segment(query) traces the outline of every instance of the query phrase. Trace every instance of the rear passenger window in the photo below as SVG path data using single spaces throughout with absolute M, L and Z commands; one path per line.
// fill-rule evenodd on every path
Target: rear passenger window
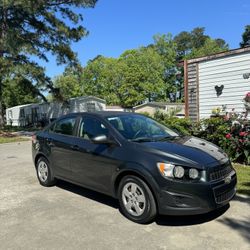
M 53 130 L 54 133 L 57 133 L 67 135 L 73 135 L 74 126 L 76 121 L 76 118 L 64 118 L 66 119 L 59 120 L 59 121 L 55 123 Z

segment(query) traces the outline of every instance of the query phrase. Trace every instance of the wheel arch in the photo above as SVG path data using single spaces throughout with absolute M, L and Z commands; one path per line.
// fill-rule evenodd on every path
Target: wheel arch
M 37 167 L 37 163 L 39 159 L 39 158 L 43 157 L 46 158 L 46 159 L 49 163 L 48 157 L 45 157 L 47 156 L 42 153 L 40 151 L 35 157 L 34 161 L 35 167 Z
M 36 169 L 37 167 L 37 163 L 39 159 L 39 158 L 43 157 L 48 161 L 50 170 L 51 172 L 51 174 L 54 178 L 55 176 L 55 174 L 53 169 L 51 165 L 51 163 L 48 158 L 44 153 L 40 152 L 35 156 L 34 162 L 35 166 Z
M 152 193 L 153 197 L 154 197 L 157 208 L 157 212 L 158 210 L 158 197 L 157 193 L 158 187 L 153 178 L 153 177 L 148 174 L 144 174 L 141 172 L 137 170 L 133 169 L 128 169 L 121 171 L 116 177 L 114 183 L 114 187 L 113 194 L 114 192 L 114 197 L 117 198 L 118 194 L 118 188 L 121 181 L 125 176 L 135 176 L 143 180 L 147 185 Z

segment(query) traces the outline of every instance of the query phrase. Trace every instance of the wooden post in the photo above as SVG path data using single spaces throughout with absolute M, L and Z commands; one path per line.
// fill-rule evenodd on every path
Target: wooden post
M 187 60 L 184 60 L 184 89 L 185 105 L 185 117 L 188 118 L 189 116 L 189 104 L 188 89 L 188 64 Z

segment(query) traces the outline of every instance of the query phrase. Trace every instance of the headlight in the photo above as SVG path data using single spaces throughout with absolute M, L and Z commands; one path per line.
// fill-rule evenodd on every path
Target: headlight
M 174 169 L 174 177 L 179 178 L 183 178 L 183 177 L 185 173 L 185 171 L 183 167 L 179 166 L 175 166 Z
M 165 177 L 174 177 L 173 174 L 173 170 L 175 166 L 175 165 L 168 163 L 157 163 L 157 166 L 161 174 Z
M 183 179 L 183 178 L 187 180 L 190 179 L 194 180 L 199 178 L 200 177 L 200 173 L 197 169 L 193 168 L 184 167 L 175 165 L 170 163 L 157 163 L 157 166 L 159 171 L 163 177 L 174 178 L 179 179 Z
M 189 170 L 189 177 L 192 179 L 197 179 L 199 177 L 199 173 L 197 169 L 192 168 L 190 169 Z

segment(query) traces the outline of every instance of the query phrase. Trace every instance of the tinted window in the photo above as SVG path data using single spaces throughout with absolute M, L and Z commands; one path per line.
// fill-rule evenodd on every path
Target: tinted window
M 95 118 L 89 117 L 85 117 L 81 119 L 80 127 L 79 136 L 85 139 L 89 140 L 98 135 L 104 135 L 108 136 L 108 130 L 104 124 L 102 122 Z
M 122 115 L 118 116 L 108 117 L 107 119 L 111 125 L 123 135 L 126 139 L 131 140 L 135 140 L 139 138 L 150 139 L 159 139 L 167 137 L 178 136 L 178 134 L 173 131 L 165 126 L 164 126 L 149 118 L 141 115 Z
M 74 126 L 76 121 L 76 118 L 66 118 L 64 119 L 63 119 L 55 123 L 52 129 L 51 129 L 53 132 L 67 135 L 73 135 Z

